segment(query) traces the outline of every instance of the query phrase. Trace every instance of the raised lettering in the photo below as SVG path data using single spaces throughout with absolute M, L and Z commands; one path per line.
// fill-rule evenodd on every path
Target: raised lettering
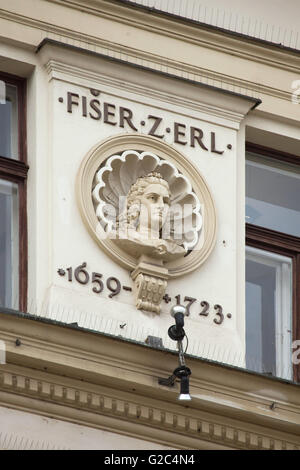
M 202 141 L 203 137 L 203 132 L 201 129 L 193 127 L 191 127 L 190 130 L 190 137 L 191 147 L 195 147 L 195 141 L 197 141 L 201 148 L 204 150 L 208 151 L 208 149 L 204 144 Z
M 211 152 L 214 153 L 219 154 L 223 154 L 224 152 L 225 151 L 220 151 L 216 149 L 215 137 L 215 133 L 213 132 L 211 132 Z
M 84 96 L 82 96 L 82 113 L 83 117 L 87 117 L 87 98 Z
M 182 141 L 180 140 L 180 136 L 185 137 L 185 132 L 186 126 L 183 124 L 178 123 L 174 122 L 174 142 L 182 145 L 186 145 L 187 143 L 186 141 Z M 181 127 L 184 131 L 180 130 Z
M 73 98 L 78 98 L 79 100 L 79 95 L 75 93 L 69 92 L 67 94 L 67 111 L 70 113 L 72 113 L 72 105 L 74 105 L 78 106 L 80 104 L 76 101 L 73 101 Z
M 110 116 L 115 117 L 115 105 L 107 103 L 104 103 L 104 107 L 103 111 L 104 115 L 104 123 L 107 123 L 111 125 L 115 125 L 118 123 L 110 121 Z M 110 108 L 114 111 L 110 111 L 109 109 Z
M 99 100 L 95 99 L 94 99 L 90 101 L 90 107 L 95 111 L 96 115 L 91 114 L 91 112 L 90 111 L 89 115 L 92 119 L 99 120 L 100 120 L 101 116 L 101 112 L 99 108 L 100 104 Z
M 148 119 L 154 119 L 154 123 L 148 134 L 149 135 L 159 138 L 163 138 L 164 136 L 165 135 L 161 135 L 155 134 L 155 132 L 159 126 L 162 120 L 162 118 L 151 115 L 148 115 Z
M 120 107 L 120 121 L 119 126 L 123 128 L 124 128 L 124 122 L 126 121 L 131 128 L 132 129 L 135 131 L 139 131 L 138 130 L 134 125 L 132 122 L 133 113 L 132 112 L 130 109 L 122 107 Z

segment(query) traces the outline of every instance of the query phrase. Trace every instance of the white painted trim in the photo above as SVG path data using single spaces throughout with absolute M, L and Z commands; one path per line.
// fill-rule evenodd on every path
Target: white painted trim
M 246 246 L 246 255 L 247 259 L 256 262 L 261 262 L 276 269 L 275 305 L 275 332 L 276 354 L 276 376 L 288 379 L 292 379 L 291 354 L 291 343 L 292 317 L 291 313 L 292 309 L 292 293 L 291 289 L 292 275 L 291 269 L 292 267 L 292 262 L 291 258 L 274 253 Z

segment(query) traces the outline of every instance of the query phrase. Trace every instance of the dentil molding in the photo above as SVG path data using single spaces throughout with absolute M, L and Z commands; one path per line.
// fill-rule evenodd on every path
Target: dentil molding
M 53 417 L 111 431 L 120 432 L 136 437 L 141 437 L 180 448 L 215 448 L 210 445 L 215 444 L 217 448 L 263 450 L 300 450 L 300 446 L 288 440 L 282 439 L 275 439 L 269 436 L 264 428 L 259 432 L 248 431 L 245 426 L 236 426 L 228 425 L 218 417 L 205 418 L 201 416 L 202 412 L 173 410 L 165 403 L 147 404 L 147 398 L 142 400 L 133 393 L 125 397 L 115 390 L 104 393 L 91 392 L 86 384 L 65 384 L 62 378 L 44 378 L 42 372 L 40 375 L 30 370 L 26 370 L 24 375 L 10 370 L 9 364 L 5 370 L 0 370 L 0 404 L 28 412 L 46 415 Z M 53 405 L 50 407 L 40 406 L 39 400 Z M 69 408 L 79 410 L 71 414 Z M 141 425 L 144 431 L 141 436 Z
M 153 106 L 153 101 L 161 102 L 171 110 L 190 116 L 237 130 L 240 123 L 248 112 L 260 103 L 259 99 L 248 96 L 240 89 L 236 92 L 217 87 L 215 83 L 203 83 L 197 81 L 194 76 L 178 75 L 163 68 L 152 68 L 140 63 L 136 65 L 128 61 L 126 56 L 115 57 L 104 54 L 86 51 L 82 48 L 78 48 L 71 45 L 49 39 L 42 42 L 38 52 L 38 56 L 48 72 L 49 80 L 54 79 L 88 88 L 94 87 L 97 89 L 101 87 L 102 91 Z
M 158 377 L 168 377 L 178 359 L 175 354 L 126 341 L 65 326 L 59 326 L 56 322 L 8 313 L 1 313 L 0 338 L 6 345 L 7 364 L 0 366 L 0 405 L 127 435 L 137 437 L 179 448 L 295 449 L 299 447 L 299 386 L 219 364 L 187 357 L 192 371 L 190 389 L 193 398 L 188 407 L 177 401 L 178 387 L 170 388 L 158 385 Z M 22 343 L 16 347 L 16 338 Z

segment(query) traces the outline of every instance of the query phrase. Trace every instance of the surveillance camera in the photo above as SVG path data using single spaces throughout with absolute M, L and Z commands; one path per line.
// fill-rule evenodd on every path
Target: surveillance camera
M 171 316 L 175 318 L 175 315 L 179 313 L 180 313 L 185 316 L 187 315 L 187 310 L 185 306 L 179 305 L 174 305 L 171 309 Z
M 171 315 L 174 317 L 175 321 L 175 325 L 171 326 L 168 331 L 169 337 L 173 340 L 178 341 L 182 341 L 185 335 L 185 332 L 183 328 L 184 326 L 184 315 L 185 317 L 187 311 L 185 307 L 181 305 L 176 305 L 172 307 L 171 311 Z

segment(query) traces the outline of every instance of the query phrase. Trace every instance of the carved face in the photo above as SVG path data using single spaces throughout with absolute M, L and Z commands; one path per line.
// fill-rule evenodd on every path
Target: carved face
M 145 228 L 149 228 L 155 231 L 160 230 L 164 224 L 168 213 L 170 202 L 170 198 L 168 189 L 164 185 L 157 183 L 152 183 L 147 186 L 141 198 L 140 202 L 141 204 L 140 221 L 139 225 L 140 229 Z

